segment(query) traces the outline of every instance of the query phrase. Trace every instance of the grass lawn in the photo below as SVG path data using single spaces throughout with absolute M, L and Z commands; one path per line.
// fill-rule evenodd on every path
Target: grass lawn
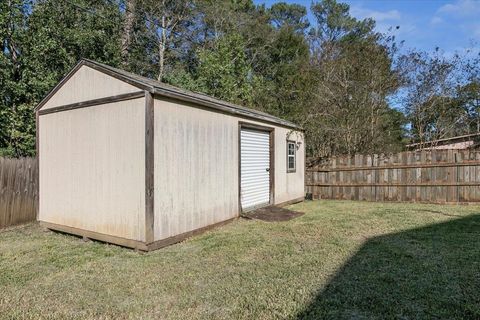
M 271 223 L 239 219 L 225 226 L 175 245 L 146 254 L 96 242 L 85 242 L 75 237 L 43 230 L 35 224 L 0 232 L 0 318 L 12 319 L 63 318 L 123 319 L 127 318 L 176 319 L 384 319 L 480 319 L 480 207 L 409 204 L 391 204 L 339 201 L 314 201 L 290 206 L 296 210 L 307 212 L 304 216 L 287 222 Z

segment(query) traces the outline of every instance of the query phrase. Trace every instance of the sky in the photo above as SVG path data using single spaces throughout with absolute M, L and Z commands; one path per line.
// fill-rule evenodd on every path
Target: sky
M 346 0 L 338 0 L 336 1 L 350 4 L 351 15 L 359 19 L 374 18 L 377 23 L 377 31 L 386 32 L 395 36 L 398 41 L 404 41 L 403 49 L 415 48 L 426 51 L 433 51 L 438 47 L 447 55 L 468 50 L 480 51 L 480 0 Z M 311 0 L 281 0 L 290 3 L 295 3 L 310 7 Z M 253 0 L 257 4 L 264 4 L 268 7 L 279 1 L 269 0 Z M 309 12 L 309 19 L 313 23 L 313 17 Z

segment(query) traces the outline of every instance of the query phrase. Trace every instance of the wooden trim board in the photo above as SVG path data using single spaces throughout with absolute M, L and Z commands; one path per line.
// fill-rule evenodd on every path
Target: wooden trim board
M 40 225 L 48 229 L 62 232 L 100 241 L 117 245 L 143 251 L 152 251 L 183 241 L 190 237 L 198 235 L 231 222 L 236 219 L 236 217 L 213 224 L 164 239 L 159 240 L 148 244 L 144 242 L 105 234 L 67 226 L 40 221 Z
M 154 99 L 152 94 L 145 90 L 145 239 L 146 243 L 150 243 L 154 242 L 154 194 L 155 190 L 154 185 L 154 108 Z
M 289 205 L 302 202 L 304 201 L 304 197 L 301 197 L 297 198 L 283 202 L 280 203 L 275 205 L 275 206 L 280 207 L 288 206 Z
M 72 110 L 76 109 L 89 107 L 106 104 L 122 101 L 130 100 L 140 98 L 145 96 L 144 91 L 139 91 L 137 92 L 129 93 L 106 97 L 90 100 L 69 104 L 51 108 L 37 111 L 39 115 L 44 115 L 59 112 Z
M 42 221 L 40 221 L 40 225 L 51 230 L 59 231 L 84 237 L 100 241 L 114 244 L 122 246 L 140 250 L 147 251 L 148 249 L 145 243 L 140 241 L 114 236 L 96 232 L 86 230 L 73 227 L 56 224 Z
M 270 145 L 269 148 L 270 154 L 270 203 L 273 204 L 275 203 L 275 171 L 276 173 L 275 166 L 275 129 L 270 130 L 270 142 L 269 140 Z
M 205 232 L 224 225 L 234 221 L 237 217 L 229 219 L 210 225 L 190 231 L 174 236 L 164 239 L 158 240 L 154 242 L 147 245 L 147 251 L 150 251 L 159 249 L 179 242 L 183 241 L 188 238 L 201 234 Z

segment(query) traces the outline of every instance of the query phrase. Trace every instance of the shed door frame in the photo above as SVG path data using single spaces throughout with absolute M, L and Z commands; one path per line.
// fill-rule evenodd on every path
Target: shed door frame
M 274 205 L 275 175 L 275 143 L 274 139 L 275 135 L 275 131 L 274 127 L 268 127 L 247 122 L 239 121 L 238 132 L 238 202 L 240 214 L 244 212 L 241 203 L 241 129 L 250 129 L 268 132 L 269 134 L 269 168 L 270 166 L 269 175 L 269 190 L 270 196 L 268 205 Z

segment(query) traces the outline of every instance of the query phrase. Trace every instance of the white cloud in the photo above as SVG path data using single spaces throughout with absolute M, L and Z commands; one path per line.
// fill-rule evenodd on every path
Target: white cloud
M 468 16 L 480 14 L 480 2 L 475 0 L 457 0 L 453 3 L 445 4 L 438 9 L 437 14 L 447 14 L 459 16 Z
M 444 21 L 441 17 L 435 16 L 430 20 L 430 24 L 433 25 L 438 25 L 444 22 Z
M 391 10 L 384 11 L 380 11 L 367 8 L 357 5 L 352 5 L 350 8 L 350 14 L 358 19 L 362 19 L 371 18 L 376 21 L 376 30 L 379 32 L 398 36 L 403 35 L 409 34 L 416 29 L 415 25 L 411 23 L 410 19 L 408 17 L 404 17 L 400 11 L 395 9 Z
M 447 23 L 448 21 L 449 28 L 455 28 L 464 37 L 476 40 L 480 39 L 480 25 L 477 18 L 480 14 L 480 1 L 476 0 L 456 0 L 451 3 L 446 4 L 440 7 L 430 21 L 431 26 L 436 26 L 443 22 Z
M 380 11 L 373 10 L 356 6 L 352 6 L 350 10 L 351 14 L 356 17 L 360 19 L 371 18 L 378 22 L 391 21 L 397 21 L 401 20 L 401 14 L 398 10 Z

